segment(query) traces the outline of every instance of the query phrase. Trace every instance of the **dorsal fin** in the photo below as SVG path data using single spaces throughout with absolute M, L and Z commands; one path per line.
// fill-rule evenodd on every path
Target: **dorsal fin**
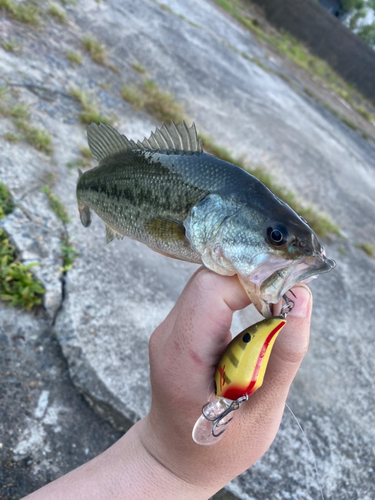
M 151 149 L 155 150 L 162 149 L 167 149 L 184 151 L 189 152 L 202 152 L 203 150 L 201 141 L 198 137 L 194 122 L 190 128 L 187 127 L 184 121 L 177 127 L 172 120 L 170 126 L 163 123 L 161 127 L 156 129 L 156 131 L 152 133 L 148 139 L 146 138 L 142 141 L 142 145 L 147 149 Z
M 113 155 L 124 151 L 137 149 L 153 151 L 158 150 L 178 150 L 188 152 L 203 152 L 202 143 L 198 138 L 196 128 L 194 122 L 189 129 L 183 121 L 178 127 L 172 120 L 170 126 L 163 123 L 161 127 L 152 132 L 148 140 L 145 138 L 142 142 L 138 141 L 129 140 L 109 125 L 91 123 L 87 129 L 88 143 L 93 156 L 99 163 L 105 159 Z
M 123 151 L 134 149 L 138 149 L 138 147 L 133 140 L 129 140 L 123 135 L 117 132 L 112 126 L 101 123 L 98 125 L 92 122 L 87 129 L 88 144 L 93 156 L 99 163 L 106 158 Z

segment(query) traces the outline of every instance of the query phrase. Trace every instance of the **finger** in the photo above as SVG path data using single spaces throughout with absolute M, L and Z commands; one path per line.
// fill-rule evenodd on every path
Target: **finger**
M 201 269 L 195 276 L 179 301 L 173 329 L 164 345 L 165 365 L 171 377 L 176 377 L 175 372 L 183 374 L 189 381 L 191 392 L 199 392 L 200 399 L 203 393 L 205 398 L 208 378 L 213 378 L 213 370 L 218 358 L 230 339 L 230 327 L 234 311 L 246 307 L 249 303 L 249 299 L 236 277 L 226 277 L 218 275 L 206 269 Z

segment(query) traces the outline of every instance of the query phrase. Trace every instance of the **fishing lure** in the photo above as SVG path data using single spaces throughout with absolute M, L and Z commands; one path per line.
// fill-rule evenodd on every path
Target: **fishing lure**
M 219 441 L 223 435 L 227 425 L 234 417 L 230 414 L 239 408 L 263 383 L 264 377 L 269 359 L 275 340 L 286 323 L 286 318 L 295 305 L 294 301 L 284 295 L 285 304 L 282 309 L 279 316 L 269 318 L 259 322 L 245 329 L 230 342 L 224 351 L 216 367 L 215 374 L 215 401 L 208 401 L 202 408 L 202 414 L 197 421 L 193 429 L 192 437 L 197 444 L 206 445 L 212 445 Z

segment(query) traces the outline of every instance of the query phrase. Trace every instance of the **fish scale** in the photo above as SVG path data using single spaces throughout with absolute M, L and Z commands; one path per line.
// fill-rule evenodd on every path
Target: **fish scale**
M 91 124 L 88 129 L 88 143 L 98 166 L 80 175 L 77 185 L 77 199 L 83 225 L 87 227 L 91 221 L 90 210 L 94 210 L 105 223 L 107 242 L 127 236 L 146 244 L 154 250 L 175 258 L 202 264 L 221 275 L 237 275 L 253 303 L 264 316 L 271 316 L 271 304 L 277 302 L 284 292 L 300 280 L 332 269 L 336 264 L 325 257 L 323 249 L 315 234 L 305 221 L 285 203 L 278 198 L 260 181 L 237 166 L 204 153 L 194 125 L 189 128 L 183 123 L 177 127 L 172 121 L 170 125 L 163 125 L 142 142 L 129 140 L 110 126 Z

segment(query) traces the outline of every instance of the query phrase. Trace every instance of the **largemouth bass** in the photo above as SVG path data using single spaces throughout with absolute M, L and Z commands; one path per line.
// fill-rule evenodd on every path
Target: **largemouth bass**
M 88 143 L 94 158 L 99 162 L 98 166 L 79 175 L 77 186 L 77 200 L 82 224 L 86 227 L 91 223 L 90 208 L 106 223 L 106 242 L 126 236 L 144 243 L 154 250 L 168 256 L 203 265 L 219 274 L 231 276 L 237 274 L 243 287 L 258 310 L 265 317 L 271 317 L 271 305 L 296 283 L 334 268 L 335 262 L 326 258 L 323 248 L 307 222 L 256 178 L 237 166 L 204 153 L 194 125 L 188 129 L 184 122 L 177 127 L 173 122 L 158 129 L 149 138 L 135 143 L 109 126 L 92 124 L 88 128 Z

